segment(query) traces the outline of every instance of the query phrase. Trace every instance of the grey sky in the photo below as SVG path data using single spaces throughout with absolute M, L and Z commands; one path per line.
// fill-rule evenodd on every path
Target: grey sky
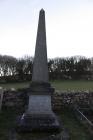
M 93 57 L 93 0 L 0 0 L 0 54 L 4 54 L 11 55 L 17 57 L 21 57 L 25 55 L 29 55 L 33 56 L 34 55 L 36 36 L 38 20 L 39 9 L 44 8 L 46 13 L 46 26 L 47 40 L 48 56 L 49 58 L 54 57 L 63 57 L 77 55 L 81 55 L 89 57 Z

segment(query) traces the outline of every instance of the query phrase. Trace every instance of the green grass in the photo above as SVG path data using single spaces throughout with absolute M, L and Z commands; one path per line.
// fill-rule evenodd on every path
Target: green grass
M 71 137 L 71 140 L 91 140 L 91 138 L 88 131 L 82 126 L 84 125 L 81 125 L 75 117 L 72 111 L 67 109 L 64 109 L 61 113 L 60 115 L 63 123 L 63 125 L 66 129 L 67 128 L 68 131 Z
M 81 90 L 82 91 L 89 90 L 93 90 L 93 81 L 84 81 L 80 80 L 76 81 L 70 81 L 66 80 L 68 81 L 53 81 L 52 84 L 55 88 L 55 89 L 60 90 L 73 90 L 77 91 Z
M 9 139 L 9 135 L 10 131 L 14 124 L 14 120 L 16 119 L 17 110 L 16 112 L 14 109 L 5 109 L 1 111 L 0 114 L 0 140 L 8 140 Z
M 63 126 L 69 131 L 71 138 L 71 140 L 90 140 L 90 138 L 89 134 L 85 128 L 76 120 L 72 112 L 66 109 L 63 109 L 59 114 L 61 119 L 62 119 Z M 18 114 L 19 110 L 14 110 L 16 109 L 7 108 L 9 109 L 3 109 L 1 113 L 0 114 L 0 140 L 7 140 L 9 138 L 9 134 L 12 127 L 13 128 L 14 126 L 14 122 L 16 118 L 16 117 L 19 113 Z
M 84 81 L 80 80 L 79 82 L 79 80 L 77 81 L 63 80 L 65 81 L 51 81 L 51 83 L 55 88 L 57 90 L 76 90 L 74 91 L 80 90 L 84 91 L 85 90 L 93 90 L 93 81 Z M 21 88 L 28 87 L 30 83 L 31 82 L 24 82 L 22 83 L 12 83 L 0 84 L 0 86 L 1 86 L 8 89 L 13 87 L 14 88 L 16 89 Z
M 30 82 L 23 82 L 19 83 L 10 83 L 0 84 L 0 87 L 7 88 L 5 89 L 15 88 L 16 89 L 21 88 L 25 88 L 29 86 Z

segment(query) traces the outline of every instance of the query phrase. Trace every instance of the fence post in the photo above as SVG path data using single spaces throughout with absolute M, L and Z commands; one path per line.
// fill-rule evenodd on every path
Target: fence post
M 2 107 L 3 95 L 3 89 L 4 88 L 0 87 L 0 111 Z

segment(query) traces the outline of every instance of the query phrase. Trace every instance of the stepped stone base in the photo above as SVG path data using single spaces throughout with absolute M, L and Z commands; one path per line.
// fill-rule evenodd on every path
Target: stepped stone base
M 15 129 L 19 132 L 25 132 L 40 131 L 48 131 L 46 132 L 53 131 L 60 131 L 60 127 L 59 122 L 58 122 L 56 117 L 54 113 L 50 114 L 29 114 L 31 115 L 27 114 L 23 114 L 23 116 L 19 117 L 17 121 L 17 129 Z
M 58 131 L 60 130 L 60 126 L 57 118 L 55 114 L 53 113 L 51 103 L 51 92 L 52 94 L 54 90 L 49 83 L 42 83 L 32 82 L 29 91 L 28 89 L 29 100 L 28 107 L 26 111 L 22 116 L 18 118 L 17 123 L 17 131 L 23 132 L 36 131 Z
M 49 94 L 53 93 L 55 89 L 53 87 L 52 88 L 50 83 L 38 82 L 33 82 L 30 84 L 30 88 L 28 89 L 28 93 L 29 91 L 32 95 L 34 92 L 34 96 L 35 94 L 39 94 L 42 95 L 40 94 L 46 95 L 44 94 Z

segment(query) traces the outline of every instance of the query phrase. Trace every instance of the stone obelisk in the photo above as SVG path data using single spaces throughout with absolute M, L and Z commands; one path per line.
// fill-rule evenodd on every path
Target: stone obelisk
M 21 118 L 19 123 L 18 127 L 20 131 L 48 131 L 53 130 L 51 131 L 59 130 L 60 126 L 55 114 L 54 113 L 52 110 L 51 103 L 51 95 L 54 90 L 49 82 L 48 73 L 47 55 L 46 34 L 45 21 L 45 11 L 42 9 L 41 8 L 39 15 L 39 19 L 38 26 L 36 43 L 35 54 L 33 65 L 32 81 L 30 87 L 28 91 L 29 99 L 28 108 Z
M 43 9 L 41 9 L 39 16 L 38 28 L 37 35 L 36 43 L 35 56 L 34 60 L 33 69 L 32 82 L 46 82 L 44 83 L 48 82 L 48 72 L 47 57 L 47 49 L 46 45 L 47 47 L 46 42 L 46 34 L 45 19 L 45 13 Z
M 36 45 L 35 49 L 35 53 L 33 65 L 32 81 L 31 86 L 31 91 L 38 91 L 37 95 L 38 94 L 40 93 L 40 94 L 44 91 L 43 95 L 45 93 L 49 93 L 54 91 L 54 90 L 51 86 L 49 82 L 48 69 L 47 55 L 47 51 L 46 36 L 46 32 L 45 17 L 45 11 L 42 9 L 41 8 L 39 15 L 38 27 L 37 32 Z

